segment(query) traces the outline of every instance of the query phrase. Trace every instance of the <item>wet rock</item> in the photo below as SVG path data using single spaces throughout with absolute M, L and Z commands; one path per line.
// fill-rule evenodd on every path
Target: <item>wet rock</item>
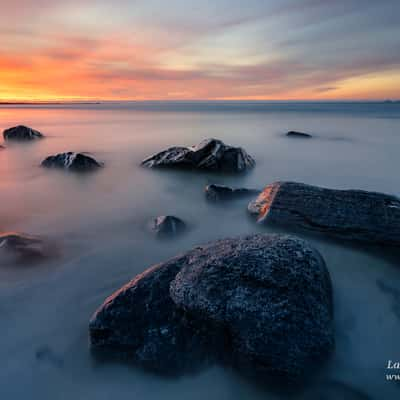
M 232 188 L 228 186 L 215 184 L 211 184 L 205 187 L 205 193 L 207 200 L 214 202 L 225 201 L 235 199 L 248 197 L 260 192 L 254 189 L 238 188 Z
M 44 137 L 42 133 L 29 127 L 21 125 L 14 127 L 4 130 L 3 133 L 4 140 L 25 141 L 29 141 L 37 139 L 40 139 Z
M 380 193 L 357 190 L 339 190 L 329 189 L 293 182 L 276 182 L 267 186 L 264 190 L 248 207 L 249 212 L 255 215 L 259 223 L 272 223 L 314 231 L 345 239 L 361 242 L 398 246 L 400 242 L 400 201 L 397 197 Z
M 13 233 L 6 233 L 0 234 L 0 253 L 3 260 L 14 259 L 19 262 L 28 263 L 33 263 L 54 256 L 55 250 L 51 244 L 40 237 L 21 234 L 12 232 Z
M 173 302 L 169 294 L 170 283 L 188 259 L 181 256 L 148 269 L 108 298 L 92 317 L 89 326 L 90 343 L 93 354 L 99 357 L 117 357 L 137 364 L 148 370 L 164 375 L 178 375 L 198 368 L 206 363 L 209 356 L 204 347 L 206 337 L 201 335 L 182 323 L 184 316 Z
M 333 316 L 331 284 L 329 274 L 319 253 L 304 241 L 293 237 L 281 235 L 254 235 L 240 238 L 220 240 L 194 249 L 165 263 L 160 264 L 147 270 L 106 300 L 93 317 L 89 325 L 90 341 L 93 349 L 107 349 L 123 353 L 127 358 L 153 370 L 163 373 L 181 372 L 218 361 L 233 365 L 238 369 L 268 378 L 282 378 L 291 382 L 299 381 L 309 369 L 318 368 L 331 352 L 334 344 L 332 320 Z
M 52 156 L 47 157 L 41 164 L 44 167 L 49 168 L 53 168 L 64 169 L 73 171 L 82 172 L 92 171 L 98 169 L 104 165 L 93 158 L 83 153 L 68 152 L 66 153 L 62 153 Z
M 153 220 L 151 227 L 152 231 L 156 233 L 157 236 L 162 237 L 170 237 L 178 235 L 182 233 L 186 228 L 186 224 L 180 219 L 174 216 L 159 216 Z
M 215 139 L 206 139 L 196 146 L 190 147 L 172 147 L 148 158 L 143 161 L 141 165 L 152 168 L 165 168 L 170 167 L 188 169 L 196 169 L 214 171 L 237 172 L 243 172 L 254 167 L 255 162 L 251 156 L 247 154 L 245 150 L 241 148 L 225 145 L 222 141 Z
M 289 131 L 286 135 L 286 136 L 296 138 L 312 138 L 312 135 L 311 135 L 307 133 L 296 131 Z

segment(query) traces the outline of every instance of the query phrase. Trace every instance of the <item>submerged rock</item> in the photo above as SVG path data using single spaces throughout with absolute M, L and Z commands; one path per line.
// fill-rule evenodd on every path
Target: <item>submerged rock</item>
M 319 253 L 303 240 L 284 235 L 253 235 L 241 238 L 220 240 L 194 249 L 165 263 L 154 266 L 137 277 L 106 300 L 92 318 L 89 327 L 91 345 L 94 350 L 107 349 L 120 352 L 127 358 L 144 366 L 162 373 L 184 372 L 217 361 L 232 365 L 248 373 L 267 378 L 282 378 L 291 382 L 299 381 L 310 369 L 319 368 L 334 347 L 332 297 L 330 277 L 323 260 Z
M 44 137 L 42 133 L 29 127 L 21 125 L 14 127 L 4 130 L 3 133 L 4 140 L 27 141 L 35 140 L 36 139 L 40 139 Z
M 206 198 L 210 201 L 215 202 L 241 198 L 248 197 L 255 194 L 260 192 L 254 189 L 238 188 L 232 188 L 228 186 L 215 184 L 211 184 L 205 187 L 205 192 Z
M 190 147 L 172 147 L 148 158 L 143 161 L 141 165 L 152 168 L 170 167 L 183 168 L 188 168 L 215 171 L 238 172 L 242 172 L 250 169 L 254 167 L 255 163 L 254 159 L 242 148 L 225 145 L 222 141 L 215 139 L 206 139 L 196 146 Z
M 0 253 L 5 259 L 12 258 L 20 262 L 28 263 L 40 261 L 53 255 L 54 251 L 50 245 L 40 237 L 21 234 L 13 232 L 11 233 L 6 233 L 0 234 Z
M 312 138 L 312 135 L 307 133 L 296 131 L 289 131 L 286 135 L 286 136 L 296 138 Z
M 52 156 L 47 157 L 41 164 L 43 167 L 50 168 L 66 169 L 68 170 L 81 172 L 92 171 L 104 166 L 93 158 L 89 156 L 82 153 L 68 152 L 66 153 L 62 153 Z
M 180 219 L 174 216 L 159 216 L 153 220 L 151 228 L 158 236 L 163 237 L 168 237 L 175 236 L 183 232 L 186 228 L 186 224 Z
M 259 223 L 273 223 L 301 228 L 324 233 L 337 237 L 356 241 L 398 246 L 400 242 L 400 201 L 397 197 L 380 193 L 357 190 L 339 190 L 329 189 L 293 182 L 276 182 L 267 186 L 257 198 L 249 204 L 248 209 L 250 213 L 255 214 Z

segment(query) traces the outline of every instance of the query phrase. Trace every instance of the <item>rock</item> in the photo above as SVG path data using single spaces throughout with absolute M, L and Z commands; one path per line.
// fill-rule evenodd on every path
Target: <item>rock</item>
M 182 372 L 218 361 L 232 365 L 241 370 L 267 378 L 282 378 L 290 382 L 299 380 L 311 369 L 318 368 L 331 352 L 334 344 L 333 331 L 332 289 L 329 274 L 319 253 L 303 240 L 283 235 L 253 235 L 240 238 L 222 240 L 198 247 L 178 257 L 149 269 L 107 299 L 92 318 L 89 326 L 90 340 L 93 349 L 116 349 L 135 362 L 162 373 Z
M 52 156 L 47 157 L 41 164 L 44 167 L 48 168 L 52 168 L 65 169 L 73 171 L 82 172 L 92 171 L 104 166 L 93 158 L 89 156 L 82 153 L 68 152 L 66 153 L 62 153 Z
M 295 131 L 289 131 L 286 135 L 286 136 L 296 138 L 312 138 L 312 135 L 306 133 Z
M 238 188 L 232 188 L 227 186 L 215 184 L 211 184 L 205 187 L 205 192 L 206 198 L 210 201 L 216 202 L 247 197 L 255 194 L 260 192 L 254 189 Z
M 164 263 L 154 266 L 138 276 L 107 299 L 101 307 L 96 311 L 89 324 L 89 333 L 92 352 L 97 356 L 115 356 L 139 365 L 148 370 L 164 375 L 177 375 L 195 369 L 206 362 L 208 356 L 201 335 L 194 333 L 191 328 L 183 324 L 183 314 L 173 302 L 169 294 L 170 283 L 187 260 L 186 256 L 181 256 Z
M 159 216 L 153 220 L 151 228 L 158 236 L 163 237 L 168 237 L 175 236 L 183 232 L 186 228 L 186 224 L 180 219 L 174 216 Z
M 40 139 L 44 137 L 42 133 L 29 127 L 23 126 L 24 125 L 21 125 L 14 127 L 4 130 L 3 133 L 4 140 L 25 141 L 29 141 L 37 139 Z
M 245 150 L 241 148 L 225 145 L 222 141 L 214 139 L 206 139 L 196 146 L 190 147 L 172 147 L 148 158 L 143 161 L 141 165 L 152 168 L 164 168 L 171 167 L 188 169 L 196 169 L 214 171 L 237 172 L 243 172 L 254 167 L 255 162 L 251 156 L 247 154 Z
M 332 320 L 333 316 L 332 294 L 330 278 L 324 262 L 319 253 L 304 241 L 293 237 L 280 235 L 254 235 L 238 239 L 228 239 L 217 242 L 192 253 L 171 284 L 170 294 L 176 305 L 190 315 L 195 315 L 206 323 L 223 327 L 225 343 L 229 343 L 233 363 L 240 369 L 249 368 L 258 374 L 295 381 L 311 368 L 320 367 L 319 363 L 329 355 L 333 348 L 334 341 Z
M 6 233 L 0 234 L 0 253 L 3 260 L 11 257 L 11 258 L 20 262 L 26 262 L 30 263 L 40 261 L 46 258 L 48 258 L 54 255 L 54 250 L 51 245 L 39 237 L 21 234 L 12 232 L 13 233 Z
M 264 190 L 248 207 L 249 212 L 256 215 L 258 223 L 271 223 L 296 227 L 328 234 L 340 238 L 363 242 L 397 246 L 400 245 L 400 201 L 397 197 L 380 193 L 357 190 L 336 190 L 292 182 L 276 182 L 268 186 Z

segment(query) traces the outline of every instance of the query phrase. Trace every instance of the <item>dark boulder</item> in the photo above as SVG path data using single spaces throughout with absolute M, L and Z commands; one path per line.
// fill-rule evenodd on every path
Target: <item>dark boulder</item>
M 319 253 L 304 241 L 293 237 L 280 235 L 254 235 L 240 238 L 222 240 L 198 247 L 178 257 L 149 269 L 106 300 L 91 320 L 89 329 L 92 348 L 113 350 L 123 354 L 129 359 L 151 369 L 162 373 L 183 372 L 218 361 L 231 365 L 252 375 L 268 378 L 282 378 L 291 382 L 298 382 L 310 369 L 318 368 L 331 352 L 334 344 L 332 320 L 333 316 L 331 284 L 329 274 Z
M 14 127 L 4 130 L 3 133 L 4 140 L 25 141 L 29 141 L 37 139 L 40 139 L 44 137 L 42 133 L 29 127 L 21 125 Z
M 191 147 L 172 147 L 148 158 L 143 161 L 141 165 L 152 168 L 173 168 L 196 169 L 214 171 L 237 172 L 243 172 L 254 167 L 255 162 L 251 156 L 247 154 L 245 150 L 241 148 L 225 145 L 222 141 L 214 139 L 208 139 L 201 142 L 199 145 Z
M 209 355 L 204 347 L 207 337 L 191 329 L 189 324 L 183 324 L 184 314 L 176 307 L 169 294 L 170 284 L 179 271 L 188 260 L 187 256 L 181 256 L 164 263 L 155 266 L 147 270 L 105 300 L 104 304 L 98 309 L 90 321 L 89 328 L 90 342 L 92 351 L 95 356 L 116 357 L 137 364 L 146 369 L 164 375 L 179 375 L 185 372 L 194 370 L 205 364 Z
M 53 168 L 64 169 L 73 171 L 82 172 L 92 171 L 104 166 L 93 158 L 83 153 L 67 152 L 68 153 L 62 153 L 52 156 L 47 157 L 41 164 L 44 167 L 49 168 Z
M 55 252 L 55 248 L 50 243 L 39 237 L 12 232 L 13 233 L 6 233 L 0 234 L 0 249 L 1 259 L 6 262 L 11 259 L 23 263 L 34 263 L 45 259 L 54 256 Z
M 205 193 L 206 197 L 208 201 L 216 202 L 230 200 L 248 197 L 260 192 L 254 189 L 238 188 L 232 188 L 228 186 L 215 184 L 211 184 L 205 187 Z
M 152 221 L 151 229 L 155 232 L 157 236 L 162 237 L 169 237 L 178 235 L 182 233 L 186 228 L 186 224 L 180 219 L 174 216 L 159 216 Z
M 356 241 L 396 246 L 400 245 L 400 201 L 397 197 L 380 193 L 357 190 L 335 190 L 293 182 L 275 182 L 265 188 L 258 198 L 251 202 L 248 207 L 250 213 L 255 214 L 259 223 L 271 223 L 296 227 L 323 233 L 337 237 Z
M 311 135 L 307 133 L 295 131 L 289 131 L 286 135 L 286 136 L 296 138 L 312 138 L 312 135 Z

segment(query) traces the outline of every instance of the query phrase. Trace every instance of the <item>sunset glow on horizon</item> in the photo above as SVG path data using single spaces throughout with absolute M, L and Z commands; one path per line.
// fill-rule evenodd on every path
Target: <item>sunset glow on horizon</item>
M 223 100 L 371 100 L 398 99 L 400 95 L 400 51 L 399 28 L 400 2 L 389 0 L 374 2 L 355 0 L 329 2 L 321 0 L 249 0 L 245 3 L 241 0 L 220 0 L 196 2 L 151 0 L 141 1 L 71 0 L 17 0 L 12 3 L 3 5 L 0 17 L 0 101 L 115 100 Z

